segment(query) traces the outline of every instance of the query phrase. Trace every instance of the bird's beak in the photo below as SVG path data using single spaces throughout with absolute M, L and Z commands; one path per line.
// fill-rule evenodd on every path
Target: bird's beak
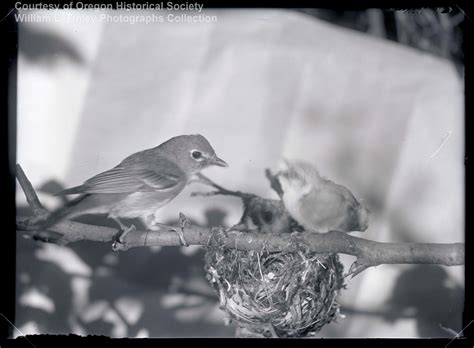
M 215 158 L 214 158 L 210 161 L 212 165 L 214 165 L 224 167 L 228 167 L 229 165 L 223 160 L 216 156 Z

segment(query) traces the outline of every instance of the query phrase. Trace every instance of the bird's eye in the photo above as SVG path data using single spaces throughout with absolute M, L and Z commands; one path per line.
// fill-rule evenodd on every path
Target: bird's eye
M 192 151 L 191 154 L 192 158 L 198 160 L 196 159 L 200 159 L 202 157 L 202 153 L 199 151 Z

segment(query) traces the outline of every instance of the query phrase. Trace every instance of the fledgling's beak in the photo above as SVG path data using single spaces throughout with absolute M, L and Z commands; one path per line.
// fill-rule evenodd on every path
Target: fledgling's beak
M 229 167 L 229 165 L 223 160 L 216 156 L 209 162 L 213 165 L 224 167 Z

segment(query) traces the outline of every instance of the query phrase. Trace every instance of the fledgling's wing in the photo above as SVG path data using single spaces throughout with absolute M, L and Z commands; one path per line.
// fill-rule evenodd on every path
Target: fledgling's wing
M 359 231 L 364 232 L 367 228 L 367 217 L 361 213 L 365 212 L 365 208 L 356 198 L 349 189 L 344 186 L 336 184 L 329 180 L 327 182 L 331 183 L 328 185 L 333 193 L 333 195 L 338 197 L 341 201 L 340 210 L 341 216 L 337 229 L 344 232 L 355 231 Z
M 319 189 L 314 189 L 307 195 L 302 198 L 299 205 L 301 212 L 299 215 L 300 221 L 296 220 L 306 228 L 322 233 L 334 230 L 343 232 L 358 231 L 365 229 L 362 226 L 359 216 L 360 204 L 348 189 L 329 180 L 325 179 Z
M 56 195 L 62 195 L 82 193 L 118 193 L 159 191 L 171 189 L 185 182 L 186 178 L 185 173 L 175 164 L 167 158 L 155 155 L 151 157 L 145 153 L 141 152 L 128 157 L 116 167 L 99 174 L 89 179 L 82 185 L 61 191 Z

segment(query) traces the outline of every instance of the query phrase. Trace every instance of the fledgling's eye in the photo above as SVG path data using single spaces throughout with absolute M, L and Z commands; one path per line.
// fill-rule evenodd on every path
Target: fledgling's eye
M 191 152 L 191 156 L 193 159 L 198 160 L 202 158 L 202 153 L 199 151 L 195 150 Z

